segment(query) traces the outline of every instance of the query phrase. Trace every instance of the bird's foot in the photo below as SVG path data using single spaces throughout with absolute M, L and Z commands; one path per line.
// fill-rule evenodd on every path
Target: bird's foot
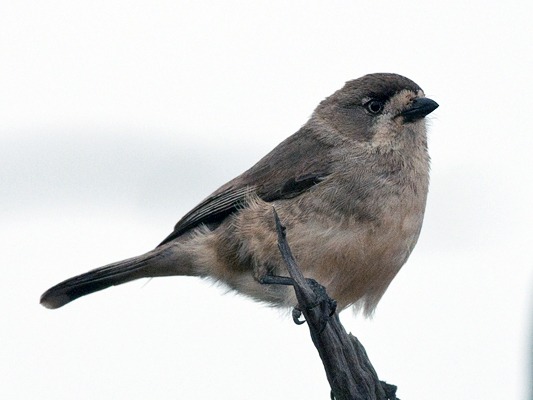
M 305 278 L 306 281 L 315 294 L 317 299 L 313 302 L 305 305 L 305 311 L 318 307 L 322 309 L 324 317 L 321 326 L 321 331 L 324 329 L 330 317 L 335 313 L 337 305 L 336 301 L 332 299 L 327 295 L 325 287 L 321 285 L 313 279 L 309 278 Z M 279 276 L 270 274 L 266 274 L 258 281 L 262 284 L 289 285 L 294 285 L 293 279 L 289 277 Z M 303 313 L 303 311 L 299 304 L 292 310 L 292 317 L 294 322 L 299 325 L 304 323 L 306 319 L 300 319 Z
M 305 305 L 305 310 L 302 310 L 300 304 L 294 308 L 292 313 L 293 321 L 297 324 L 301 324 L 306 321 L 299 319 L 304 311 L 310 312 L 309 311 L 318 307 L 320 308 L 320 327 L 317 333 L 321 333 L 325 328 L 330 318 L 335 314 L 338 303 L 327 295 L 326 288 L 314 280 L 306 277 L 306 280 L 316 297 L 315 301 L 312 302 Z

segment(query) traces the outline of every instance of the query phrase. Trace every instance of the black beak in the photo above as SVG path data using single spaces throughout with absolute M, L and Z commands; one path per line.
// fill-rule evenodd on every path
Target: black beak
M 410 107 L 398 115 L 404 117 L 404 122 L 413 122 L 423 118 L 439 107 L 438 103 L 428 98 L 416 98 L 412 103 Z

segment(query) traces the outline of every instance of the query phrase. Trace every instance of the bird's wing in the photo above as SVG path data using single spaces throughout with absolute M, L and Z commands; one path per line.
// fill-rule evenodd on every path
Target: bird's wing
M 249 170 L 221 187 L 183 217 L 176 225 L 173 231 L 159 246 L 172 241 L 191 229 L 201 224 L 218 224 L 228 216 L 245 206 L 248 196 L 255 194 L 264 201 L 271 202 L 278 200 L 294 198 L 320 182 L 330 173 L 330 145 L 323 143 L 305 131 L 301 130 L 279 145 Z

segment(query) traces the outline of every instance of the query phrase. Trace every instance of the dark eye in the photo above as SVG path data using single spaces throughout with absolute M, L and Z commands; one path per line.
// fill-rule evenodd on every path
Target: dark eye
M 383 111 L 384 105 L 385 104 L 381 101 L 377 100 L 371 100 L 365 104 L 366 109 L 371 113 L 373 114 L 377 114 Z

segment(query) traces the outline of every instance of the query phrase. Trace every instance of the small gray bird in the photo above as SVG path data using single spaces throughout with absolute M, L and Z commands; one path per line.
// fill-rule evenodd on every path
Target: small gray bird
M 79 297 L 116 285 L 141 278 L 179 275 L 209 277 L 257 300 L 283 307 L 291 307 L 297 304 L 294 291 L 286 286 L 265 284 L 271 277 L 288 276 L 277 246 L 273 206 L 286 227 L 288 242 L 303 274 L 325 286 L 330 297 L 336 300 L 340 310 L 352 305 L 370 315 L 393 279 L 408 258 L 416 243 L 421 229 L 428 190 L 429 170 L 425 117 L 439 106 L 436 102 L 425 97 L 420 87 L 411 80 L 396 74 L 379 73 L 367 75 L 352 81 L 320 103 L 307 123 L 297 132 L 285 140 L 250 169 L 218 189 L 182 218 L 168 237 L 153 250 L 143 255 L 108 265 L 69 279 L 51 288 L 42 295 L 41 304 L 49 308 L 58 308 Z

